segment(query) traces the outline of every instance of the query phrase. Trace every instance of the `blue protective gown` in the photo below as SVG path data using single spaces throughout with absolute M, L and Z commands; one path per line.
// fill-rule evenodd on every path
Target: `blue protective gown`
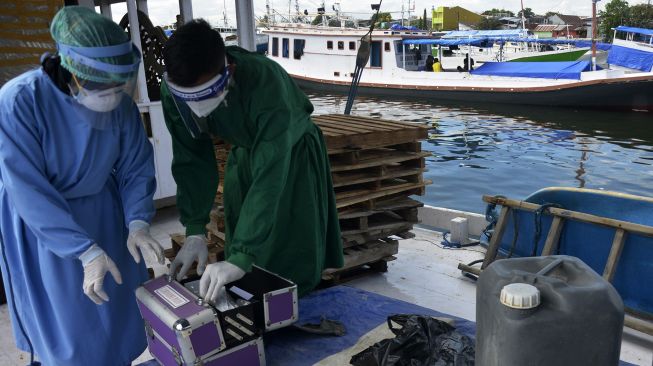
M 155 184 L 152 148 L 144 133 L 138 109 L 129 98 L 124 98 L 120 107 L 109 113 L 98 113 L 87 109 L 57 89 L 47 74 L 40 69 L 28 72 L 7 83 L 0 91 L 0 229 L 9 268 L 1 261 L 5 288 L 9 293 L 8 268 L 12 279 L 14 294 L 8 293 L 10 307 L 12 296 L 18 308 L 10 310 L 17 347 L 27 352 L 28 346 L 13 317 L 16 310 L 40 360 L 46 365 L 127 365 L 142 353 L 146 346 L 143 323 L 136 305 L 134 290 L 148 277 L 144 263 L 136 264 L 126 248 L 127 224 L 133 220 L 150 221 L 154 213 L 152 198 L 155 191 Z M 93 243 L 97 243 L 117 265 L 124 281 L 119 287 L 108 273 L 103 286 L 111 300 L 98 307 L 82 292 L 83 268 L 78 256 L 88 249 Z

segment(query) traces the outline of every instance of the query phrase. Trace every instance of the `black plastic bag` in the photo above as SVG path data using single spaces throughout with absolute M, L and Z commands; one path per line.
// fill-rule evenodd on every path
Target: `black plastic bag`
M 386 339 L 353 356 L 350 363 L 355 366 L 474 366 L 475 349 L 474 341 L 468 337 L 455 331 L 454 327 L 442 321 L 427 316 L 413 315 L 393 315 L 388 318 L 388 326 L 397 337 L 390 339 Z M 400 328 L 394 328 L 393 323 L 399 324 Z

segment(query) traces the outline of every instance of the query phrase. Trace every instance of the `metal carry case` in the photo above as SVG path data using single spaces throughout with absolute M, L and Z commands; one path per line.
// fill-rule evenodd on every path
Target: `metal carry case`
M 148 345 L 151 354 L 163 365 L 194 365 L 199 363 L 218 352 L 226 348 L 225 340 L 217 311 L 203 302 L 192 292 L 176 281 L 169 281 L 167 276 L 162 276 L 147 282 L 136 290 L 137 303 L 145 323 Z
M 298 296 L 297 285 L 290 281 L 264 269 L 254 265 L 251 272 L 247 273 L 243 278 L 226 286 L 229 292 L 237 294 L 240 297 L 254 304 L 254 315 L 257 328 L 265 331 L 269 331 L 285 327 L 292 324 L 298 320 Z
M 263 339 L 260 337 L 231 349 L 226 350 L 209 357 L 203 362 L 202 366 L 265 366 L 266 362 Z

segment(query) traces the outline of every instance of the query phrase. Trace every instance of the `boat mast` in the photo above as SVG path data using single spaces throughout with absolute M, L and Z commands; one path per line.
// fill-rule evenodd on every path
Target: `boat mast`
M 592 71 L 596 71 L 596 36 L 597 32 L 596 7 L 596 3 L 601 0 L 592 0 Z
M 525 16 L 523 0 L 521 0 L 521 6 L 522 12 L 521 10 L 522 25 L 522 29 L 524 30 L 526 29 L 525 22 Z

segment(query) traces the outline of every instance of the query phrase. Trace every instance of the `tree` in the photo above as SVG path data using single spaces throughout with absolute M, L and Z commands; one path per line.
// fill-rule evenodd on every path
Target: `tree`
M 423 17 L 423 29 L 428 31 L 429 27 L 427 23 L 427 13 L 426 8 L 424 8 Z
M 493 8 L 493 9 L 483 12 L 482 15 L 497 17 L 502 17 L 506 16 L 513 17 L 516 15 L 513 12 L 508 10 L 502 9 Z
M 476 29 L 479 30 L 497 30 L 502 29 L 503 24 L 497 19 L 493 18 L 484 18 L 482 21 L 477 24 Z
M 371 22 L 375 23 L 384 22 L 390 22 L 392 21 L 392 17 L 390 13 L 384 12 L 379 12 L 377 18 L 377 12 L 376 14 L 375 12 L 371 18 Z
M 601 33 L 607 41 L 611 41 L 613 37 L 613 33 L 612 29 L 620 25 L 625 25 L 625 23 L 629 18 L 630 9 L 627 1 L 623 0 L 612 0 L 605 5 L 605 10 L 598 13 L 601 18 L 601 22 L 599 29 Z
M 318 14 L 314 19 L 311 24 L 314 25 L 321 25 L 323 21 L 323 16 L 322 14 Z
M 546 17 L 548 18 L 552 16 L 560 14 L 557 12 L 550 11 L 546 13 L 545 16 Z
M 524 8 L 523 13 L 524 11 L 524 17 L 527 19 L 529 19 L 536 15 L 535 14 L 532 10 L 531 8 Z M 518 13 L 518 17 L 522 18 L 521 17 L 522 11 L 520 10 Z
M 653 5 L 645 4 L 640 4 L 629 7 L 629 19 L 628 24 L 621 24 L 634 27 L 649 28 L 653 28 Z

